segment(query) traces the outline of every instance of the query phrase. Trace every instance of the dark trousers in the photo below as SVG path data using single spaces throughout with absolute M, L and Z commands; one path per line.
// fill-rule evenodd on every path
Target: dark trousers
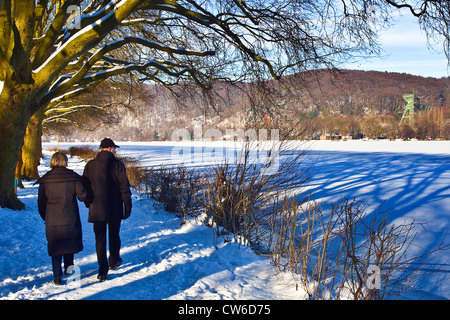
M 69 266 L 70 266 L 74 264 L 73 259 L 74 261 L 74 255 L 73 253 L 71 254 L 58 255 L 52 256 L 52 266 L 54 278 L 61 278 L 62 276 L 62 270 L 61 265 L 63 257 L 64 259 L 64 267 L 66 271 Z
M 120 257 L 120 253 L 121 241 L 119 235 L 121 220 L 114 220 L 116 221 L 100 222 L 94 222 L 94 230 L 96 242 L 96 247 L 97 259 L 99 267 L 99 275 L 106 275 L 109 269 L 109 265 L 113 265 L 117 262 Z M 107 242 L 107 230 L 108 228 L 109 242 L 109 264 L 108 263 L 106 246 Z

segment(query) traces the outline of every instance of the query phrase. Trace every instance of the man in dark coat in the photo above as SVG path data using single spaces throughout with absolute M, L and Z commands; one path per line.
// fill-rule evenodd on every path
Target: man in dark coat
M 115 157 L 117 145 L 109 138 L 106 138 L 101 141 L 100 147 L 101 151 L 97 154 L 96 158 L 86 164 L 83 175 L 88 182 L 92 193 L 92 200 L 89 204 L 89 216 L 88 221 L 94 223 L 94 231 L 96 239 L 96 249 L 99 268 L 98 280 L 102 281 L 107 280 L 108 269 L 115 269 L 123 263 L 120 254 L 120 249 L 121 243 L 119 233 L 122 219 L 126 219 L 130 216 L 132 207 L 130 186 L 125 167 L 123 163 Z M 106 248 L 106 237 L 107 227 L 109 236 L 109 264 L 108 262 Z
M 77 199 L 81 201 L 86 201 L 88 195 L 83 184 L 82 177 L 73 171 L 66 168 L 67 164 L 67 156 L 60 152 L 56 152 L 52 157 L 50 164 L 51 170 L 35 182 L 39 184 L 38 195 L 38 210 L 40 215 L 45 222 L 46 228 L 46 237 L 48 241 L 48 253 L 52 258 L 52 264 L 55 284 L 60 284 L 62 276 L 61 264 L 63 256 L 66 274 L 69 266 L 73 265 L 74 253 L 78 253 L 83 249 L 81 224 Z

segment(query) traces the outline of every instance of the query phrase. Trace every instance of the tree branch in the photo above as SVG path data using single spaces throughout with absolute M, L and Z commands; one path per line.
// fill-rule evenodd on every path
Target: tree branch
M 46 59 L 51 52 L 54 44 L 66 22 L 69 15 L 67 11 L 70 5 L 79 5 L 82 0 L 66 0 L 56 13 L 51 25 L 48 29 L 46 34 L 40 40 L 40 44 L 31 64 L 32 68 L 35 69 Z
M 77 56 L 84 53 L 97 44 L 110 32 L 119 25 L 120 21 L 128 17 L 142 0 L 126 0 L 114 5 L 108 13 L 94 23 L 85 27 L 69 37 L 55 52 L 51 54 L 47 60 L 34 70 L 36 81 L 40 86 L 44 86 L 48 83 L 67 66 L 67 64 Z
M 9 58 L 12 52 L 11 43 L 10 39 L 12 34 L 11 29 L 12 20 L 11 19 L 11 1 L 0 0 L 0 26 L 1 24 L 0 32 L 0 49 L 3 53 L 3 58 L 0 55 L 0 59 L 4 59 L 6 60 L 1 62 L 4 66 L 5 62 L 9 65 Z
M 2 70 L 4 70 L 6 78 L 10 78 L 13 73 L 14 73 L 14 69 L 13 68 L 8 61 L 10 61 L 9 60 L 6 56 L 1 47 L 0 48 L 0 65 Z M 0 78 L 1 77 L 4 75 L 0 74 Z M 2 78 L 1 80 L 3 80 Z
M 428 1 L 425 1 L 422 6 L 422 8 L 418 13 L 411 5 L 407 4 L 399 4 L 394 1 L 390 0 L 386 0 L 386 2 L 395 7 L 399 9 L 404 8 L 405 8 L 409 9 L 412 14 L 417 17 L 421 17 L 427 10 Z
M 265 64 L 269 71 L 271 75 L 275 80 L 281 78 L 275 72 L 271 63 L 266 59 L 262 57 L 255 52 L 249 48 L 242 42 L 240 37 L 231 30 L 229 26 L 219 19 L 201 7 L 194 1 L 187 0 L 188 2 L 195 6 L 198 9 L 202 11 L 202 13 L 195 12 L 187 9 L 176 3 L 172 3 L 174 9 L 167 10 L 180 14 L 184 16 L 193 18 L 193 20 L 201 24 L 211 28 L 217 32 L 217 29 L 211 27 L 215 24 L 224 31 L 224 34 L 230 38 L 232 43 L 236 44 L 238 47 L 240 49 L 248 55 L 253 61 L 258 62 Z
M 102 59 L 124 65 L 132 66 L 140 63 L 106 57 L 106 54 L 123 46 L 132 43 L 139 44 L 145 47 L 173 54 L 200 56 L 200 57 L 214 55 L 216 51 L 198 51 L 188 50 L 184 48 L 175 48 L 139 37 L 129 36 L 105 45 L 104 45 L 94 53 L 91 56 L 77 72 L 72 76 L 67 76 L 59 80 L 55 83 L 47 94 L 47 98 L 51 98 L 53 96 L 58 96 L 69 89 L 73 86 L 82 82 L 87 79 L 89 79 L 97 82 L 95 74 L 92 76 L 87 76 L 88 72 Z M 107 71 L 115 69 L 118 65 L 105 65 L 102 71 L 105 75 L 110 73 Z M 167 68 L 163 68 L 161 69 L 169 75 L 175 76 L 178 74 L 169 72 Z M 155 66 L 155 64 L 150 64 L 150 66 Z M 117 69 L 113 71 L 117 73 Z

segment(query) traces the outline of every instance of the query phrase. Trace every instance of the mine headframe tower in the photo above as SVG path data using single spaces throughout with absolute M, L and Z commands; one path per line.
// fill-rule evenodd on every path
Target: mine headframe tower
M 400 121 L 399 125 L 401 125 L 404 119 L 408 118 L 409 120 L 409 126 L 413 127 L 414 125 L 414 109 L 415 95 L 413 94 L 406 94 L 402 96 L 407 103 L 407 104 L 404 109 L 402 117 Z

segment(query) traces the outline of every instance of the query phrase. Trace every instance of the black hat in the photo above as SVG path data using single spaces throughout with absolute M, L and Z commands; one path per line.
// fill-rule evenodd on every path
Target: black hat
M 101 141 L 100 145 L 100 149 L 112 147 L 113 148 L 120 148 L 119 146 L 115 145 L 115 144 L 112 139 L 106 138 L 105 138 Z

